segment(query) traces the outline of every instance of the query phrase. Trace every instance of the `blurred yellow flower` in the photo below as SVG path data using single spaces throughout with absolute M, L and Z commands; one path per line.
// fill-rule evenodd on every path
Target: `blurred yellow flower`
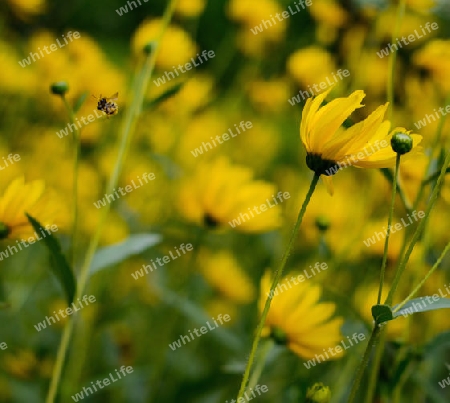
M 27 20 L 28 17 L 44 13 L 46 9 L 46 0 L 8 0 L 14 12 L 22 19 Z
M 287 64 L 287 70 L 300 86 L 305 86 L 317 84 L 325 80 L 332 72 L 336 70 L 336 65 L 331 54 L 325 50 L 317 46 L 311 46 L 299 50 L 290 55 Z
M 16 354 L 5 354 L 3 360 L 3 364 L 7 371 L 14 376 L 18 378 L 25 379 L 30 379 L 37 368 L 38 360 L 35 353 L 28 349 L 18 351 Z
M 58 209 L 54 200 L 44 199 L 44 194 L 45 186 L 44 181 L 40 180 L 33 181 L 25 184 L 24 177 L 19 177 L 11 182 L 0 199 L 0 239 L 10 238 L 11 239 L 24 239 L 26 240 L 34 235 L 35 231 L 29 222 L 25 214 L 27 213 L 35 218 L 45 227 L 55 223 L 55 216 Z
M 234 228 L 238 231 L 245 232 L 266 232 L 277 228 L 281 225 L 280 206 L 273 201 L 273 197 L 276 193 L 275 186 L 262 180 L 254 180 L 252 170 L 246 167 L 232 164 L 225 158 L 221 157 L 212 162 L 203 162 L 198 165 L 195 172 L 181 183 L 178 204 L 180 212 L 187 220 L 212 229 L 229 228 Z M 269 201 L 271 206 L 263 212 L 261 208 L 258 214 L 253 212 L 254 207 L 259 207 Z
M 445 96 L 449 90 L 450 92 L 450 85 L 448 79 L 448 74 L 450 67 L 450 40 L 431 40 L 422 48 L 413 54 L 413 63 L 423 69 L 427 70 L 444 91 Z
M 338 31 L 348 20 L 348 13 L 341 7 L 339 3 L 334 0 L 314 0 L 308 9 L 314 19 L 318 22 L 316 30 L 316 36 L 321 43 L 327 44 L 331 43 L 336 39 Z
M 387 103 L 378 107 L 369 117 L 347 129 L 340 128 L 342 124 L 354 110 L 363 106 L 361 102 L 365 95 L 363 91 L 357 90 L 348 97 L 344 98 L 337 98 L 321 108 L 322 103 L 332 88 L 312 99 L 308 97 L 303 111 L 300 129 L 300 137 L 307 152 L 306 163 L 309 168 L 324 179 L 332 193 L 331 176 L 344 167 L 351 165 L 362 168 L 375 168 L 390 167 L 395 164 L 396 154 L 390 146 L 391 136 L 398 132 L 409 133 L 405 128 L 397 127 L 389 133 L 390 121 L 383 121 L 384 115 L 388 107 Z M 414 149 L 403 157 L 407 159 L 414 157 L 417 145 L 422 139 L 421 135 L 411 134 Z
M 340 331 L 343 321 L 341 317 L 332 319 L 336 307 L 334 303 L 319 302 L 321 291 L 321 286 L 308 282 L 299 282 L 283 292 L 281 288 L 279 292 L 274 294 L 262 334 L 263 337 L 275 336 L 279 338 L 281 333 L 285 338 L 286 346 L 301 358 L 311 359 L 317 354 L 323 354 L 324 350 L 337 345 L 343 338 Z M 272 281 L 271 273 L 267 271 L 261 279 L 261 293 L 259 303 L 259 310 L 262 311 L 269 292 Z M 334 354 L 334 358 L 341 358 L 342 352 Z M 287 277 L 279 282 L 279 284 L 290 281 Z
M 264 19 L 268 21 L 275 15 L 284 11 L 276 1 L 270 0 L 259 0 L 256 8 L 254 0 L 230 0 L 228 8 L 228 15 L 233 19 L 244 24 L 244 31 L 247 31 L 249 42 L 263 39 L 277 42 L 282 38 L 286 29 L 286 20 L 279 21 L 275 20 L 276 23 L 272 23 L 256 35 L 251 33 L 250 29 L 260 25 Z
M 437 0 L 407 0 L 406 3 L 407 7 L 411 8 L 411 9 L 422 13 L 427 14 L 431 12 L 433 8 L 437 6 Z
M 17 92 L 27 94 L 32 94 L 34 91 L 37 83 L 39 79 L 33 69 L 35 67 L 23 68 L 17 63 L 24 55 L 19 55 L 15 48 L 6 42 L 0 41 L 0 53 L 2 56 L 2 73 L 0 76 L 0 87 L 3 91 L 2 92 L 11 93 Z
M 175 7 L 175 13 L 182 16 L 189 17 L 195 17 L 202 13 L 205 6 L 205 0 L 178 0 Z
M 188 115 L 197 110 L 205 106 L 210 101 L 214 86 L 214 79 L 210 76 L 203 74 L 197 74 L 186 80 L 187 76 L 183 81 L 183 85 L 178 93 L 161 104 L 161 109 L 165 112 L 175 115 L 179 115 L 183 116 Z
M 407 37 L 414 34 L 416 39 L 413 41 L 409 41 L 407 47 L 412 49 L 418 46 L 422 43 L 430 39 L 430 36 L 436 35 L 436 31 L 432 30 L 428 31 L 423 31 L 421 27 L 428 22 L 429 16 L 408 12 L 403 16 L 398 33 L 397 38 Z M 382 42 L 391 42 L 392 38 L 392 27 L 396 26 L 398 17 L 397 7 L 394 5 L 376 14 L 375 27 L 372 37 L 378 38 Z M 392 44 L 398 43 L 395 40 Z
M 287 81 L 283 79 L 274 79 L 269 81 L 254 81 L 248 84 L 248 88 L 249 98 L 255 106 L 263 112 L 267 111 L 270 112 L 278 112 L 286 107 L 289 94 L 289 87 Z
M 250 279 L 240 266 L 231 253 L 225 251 L 221 251 L 214 253 L 203 251 L 199 254 L 199 266 L 203 276 L 208 283 L 219 291 L 221 295 L 237 303 L 248 303 L 252 301 L 255 295 L 255 289 Z
M 183 65 L 190 60 L 191 57 L 194 57 L 197 50 L 197 46 L 192 40 L 186 31 L 181 28 L 174 25 L 169 25 L 166 30 L 159 45 L 159 52 L 156 61 L 156 66 L 161 69 L 170 69 L 172 72 L 173 66 Z M 158 39 L 163 22 L 159 19 L 152 20 L 146 20 L 137 28 L 132 41 L 134 50 L 137 54 L 141 53 L 145 45 L 150 42 Z
M 239 321 L 238 320 L 241 314 L 242 316 L 242 311 L 239 306 L 235 304 L 231 301 L 226 299 L 220 298 L 214 298 L 206 301 L 204 308 L 206 313 L 211 317 L 216 317 L 221 314 L 225 312 L 230 316 L 230 321 L 224 322 L 222 326 L 228 327 Z

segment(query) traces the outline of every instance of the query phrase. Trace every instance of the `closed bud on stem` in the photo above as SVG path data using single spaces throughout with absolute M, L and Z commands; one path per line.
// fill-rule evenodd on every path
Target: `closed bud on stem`
M 407 134 L 405 133 L 397 133 L 392 136 L 391 141 L 391 146 L 393 150 L 393 151 L 400 155 L 406 154 L 406 153 L 410 152 L 413 146 L 413 141 L 411 137 Z
M 69 87 L 67 83 L 63 81 L 59 81 L 61 82 L 58 82 L 51 84 L 50 89 L 51 93 L 58 95 L 64 96 L 67 91 L 68 91 Z
M 331 400 L 331 392 L 329 387 L 324 385 L 323 383 L 315 383 L 314 385 L 309 388 L 308 388 L 306 396 L 306 403 L 329 403 Z

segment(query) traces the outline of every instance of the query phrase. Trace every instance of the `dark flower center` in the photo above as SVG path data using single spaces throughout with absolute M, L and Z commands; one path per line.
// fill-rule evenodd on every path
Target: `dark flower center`
M 204 224 L 207 228 L 212 229 L 216 229 L 219 225 L 220 223 L 212 216 L 208 213 L 207 212 L 204 216 L 203 221 Z
M 285 345 L 287 342 L 287 336 L 285 332 L 279 328 L 278 327 L 274 327 L 271 329 L 271 333 L 270 336 L 274 341 L 276 344 L 281 345 Z
M 10 229 L 4 224 L 0 222 L 0 240 L 3 239 L 7 238 L 10 232 Z
M 318 175 L 332 176 L 339 171 L 339 165 L 335 161 L 323 159 L 320 154 L 308 153 L 306 157 L 306 163 L 309 168 Z

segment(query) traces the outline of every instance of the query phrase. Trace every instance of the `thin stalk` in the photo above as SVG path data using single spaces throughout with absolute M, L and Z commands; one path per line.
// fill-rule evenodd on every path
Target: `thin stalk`
M 113 172 L 108 183 L 106 193 L 112 193 L 118 182 L 125 160 L 144 97 L 147 86 L 153 72 L 161 38 L 171 19 L 175 5 L 178 0 L 172 0 L 168 6 L 164 14 L 162 26 L 158 39 L 156 48 L 147 56 L 141 71 L 133 87 L 135 91 L 132 102 L 124 118 L 124 123 L 121 128 L 120 137 L 119 151 Z M 48 394 L 46 399 L 46 403 L 54 403 L 60 381 L 62 371 L 71 337 L 73 330 L 76 313 L 69 317 L 64 329 L 57 355 Z M 102 210 L 100 220 L 93 238 L 91 239 L 81 271 L 76 294 L 75 299 L 82 297 L 89 275 L 89 270 L 93 258 L 99 243 L 100 237 L 111 205 L 107 204 Z
M 388 254 L 389 240 L 390 235 L 393 215 L 394 211 L 396 194 L 398 177 L 401 155 L 397 153 L 396 162 L 393 179 L 391 203 L 389 211 L 387 231 L 384 247 L 384 251 L 380 273 L 380 282 L 377 300 L 377 304 L 381 304 L 381 300 Z M 382 356 L 384 349 L 384 333 L 376 347 L 374 360 L 373 361 L 369 377 L 369 384 L 367 390 L 365 402 L 370 403 L 372 402 L 376 387 L 377 375 L 378 374 Z
M 272 337 L 265 342 L 263 346 L 260 350 L 259 356 L 255 365 L 255 368 L 250 378 L 247 389 L 253 389 L 256 385 L 260 377 L 265 366 L 266 360 L 269 353 L 272 349 L 274 344 Z
M 387 230 L 384 247 L 384 251 L 381 268 L 380 275 L 380 281 L 378 295 L 377 300 L 377 304 L 380 304 L 381 302 L 382 291 L 384 282 L 385 272 L 387 260 L 389 241 L 391 230 L 392 221 L 394 210 L 397 185 L 401 154 L 397 153 L 396 162 L 393 181 L 391 202 L 388 219 L 388 223 Z
M 258 324 L 253 342 L 251 352 L 246 367 L 238 395 L 237 400 L 244 394 L 258 346 L 261 337 L 261 333 L 265 323 L 266 318 L 268 314 L 275 289 L 281 277 L 288 258 L 293 248 L 298 232 L 301 223 L 308 204 L 314 191 L 320 177 L 320 175 L 314 174 L 311 184 L 300 211 L 287 248 L 283 256 L 279 267 L 275 272 L 273 281 L 267 298 L 264 307 L 260 320 Z
M 429 271 L 424 278 L 414 289 L 401 303 L 397 305 L 395 309 L 393 309 L 393 313 L 397 312 L 398 311 L 410 300 L 415 296 L 420 289 L 439 266 L 447 253 L 450 249 L 450 241 L 449 241 L 438 259 L 433 266 Z
M 446 174 L 446 168 L 450 163 L 450 149 L 446 155 L 444 163 L 442 167 L 440 175 L 434 188 L 429 201 L 426 208 L 425 215 L 422 219 L 417 227 L 406 252 L 402 257 L 400 262 L 397 267 L 392 285 L 387 298 L 386 299 L 385 304 L 391 305 L 393 298 L 398 286 L 401 277 L 411 254 L 415 245 L 419 239 L 421 235 L 422 231 L 425 226 L 431 211 L 435 204 Z
M 424 177 L 429 175 L 429 171 L 432 163 L 433 156 L 433 152 L 437 147 L 440 141 L 442 134 L 443 127 L 445 123 L 447 114 L 440 117 L 436 133 L 431 149 L 432 150 L 430 156 L 424 175 Z M 422 197 L 425 188 L 428 184 L 430 178 L 427 180 L 422 181 L 421 185 L 413 205 L 413 208 L 416 209 Z M 447 97 L 444 105 L 448 105 L 450 102 L 450 93 Z
M 386 332 L 381 333 L 379 342 L 376 344 L 374 356 L 369 377 L 369 381 L 366 394 L 365 403 L 373 403 L 373 399 L 376 389 L 380 365 L 381 363 L 381 359 L 383 355 L 385 344 Z
M 365 368 L 367 366 L 370 359 L 372 348 L 376 343 L 382 329 L 379 324 L 375 324 L 370 338 L 362 360 L 359 365 L 357 369 L 356 376 L 354 380 L 349 398 L 347 403 L 353 403 L 360 385 Z
M 73 132 L 73 151 L 74 155 L 73 158 L 74 162 L 73 171 L 73 220 L 72 227 L 71 244 L 69 261 L 70 261 L 73 269 L 75 266 L 75 261 L 76 251 L 77 239 L 78 211 L 78 179 L 80 148 L 80 135 L 81 133 L 78 128 L 75 124 L 75 115 L 73 110 L 64 94 L 61 97 L 69 115 L 69 117 L 71 124 L 75 125 L 75 129 Z

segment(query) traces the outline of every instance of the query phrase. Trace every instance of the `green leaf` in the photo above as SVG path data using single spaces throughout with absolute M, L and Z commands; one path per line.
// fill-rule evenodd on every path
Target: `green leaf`
M 394 318 L 391 307 L 387 305 L 379 304 L 377 305 L 372 306 L 372 315 L 376 323 L 377 324 L 379 324 L 389 321 L 393 320 Z
M 450 344 L 450 331 L 446 331 L 439 334 L 427 343 L 423 348 L 423 354 L 426 356 L 432 355 L 435 352 L 441 349 L 447 348 Z
M 121 262 L 129 257 L 140 253 L 146 249 L 161 242 L 162 237 L 157 234 L 135 234 L 129 236 L 127 239 L 119 243 L 105 247 L 97 251 L 97 252 L 94 256 L 90 269 L 90 273 L 91 275 L 116 264 Z
M 417 371 L 416 372 L 412 372 L 411 377 L 412 381 L 418 385 L 420 391 L 424 392 L 429 400 L 426 401 L 436 403 L 448 403 L 448 398 L 442 395 L 442 390 L 440 387 L 438 390 L 438 383 L 433 381 L 433 383 L 429 380 L 421 373 Z
M 180 91 L 184 84 L 184 81 L 183 83 L 179 83 L 175 85 L 154 99 L 144 103 L 143 108 L 144 109 L 157 106 L 158 105 L 171 97 L 175 95 Z
M 89 94 L 89 92 L 85 91 L 87 92 L 82 93 L 78 99 L 74 102 L 73 111 L 75 114 L 79 111 L 86 99 Z
M 67 296 L 69 306 L 73 301 L 76 290 L 76 280 L 73 271 L 61 250 L 60 244 L 56 237 L 50 231 L 46 231 L 40 223 L 33 217 L 26 213 L 28 219 L 37 234 L 42 234 L 43 232 L 47 235 L 42 238 L 43 241 L 50 253 L 50 267 L 62 286 Z
M 184 297 L 179 295 L 173 291 L 160 285 L 157 286 L 159 296 L 163 302 L 177 310 L 198 325 L 205 325 L 207 321 L 212 322 L 212 318 L 206 314 L 203 308 L 195 303 Z M 228 349 L 231 349 L 235 351 L 242 351 L 243 347 L 242 340 L 224 326 L 220 326 L 218 330 L 210 332 L 211 336 L 221 343 Z
M 412 347 L 406 347 L 407 349 L 403 357 L 397 364 L 392 373 L 388 382 L 391 393 L 393 392 L 396 386 L 400 383 L 402 379 L 409 374 L 413 367 L 413 366 L 417 360 L 417 353 L 410 348 Z
M 424 297 L 416 298 L 409 301 L 398 311 L 394 313 L 394 317 L 407 316 L 416 313 L 436 310 L 441 309 L 450 308 L 450 298 L 440 298 L 436 301 L 433 300 L 433 297 L 429 296 Z

